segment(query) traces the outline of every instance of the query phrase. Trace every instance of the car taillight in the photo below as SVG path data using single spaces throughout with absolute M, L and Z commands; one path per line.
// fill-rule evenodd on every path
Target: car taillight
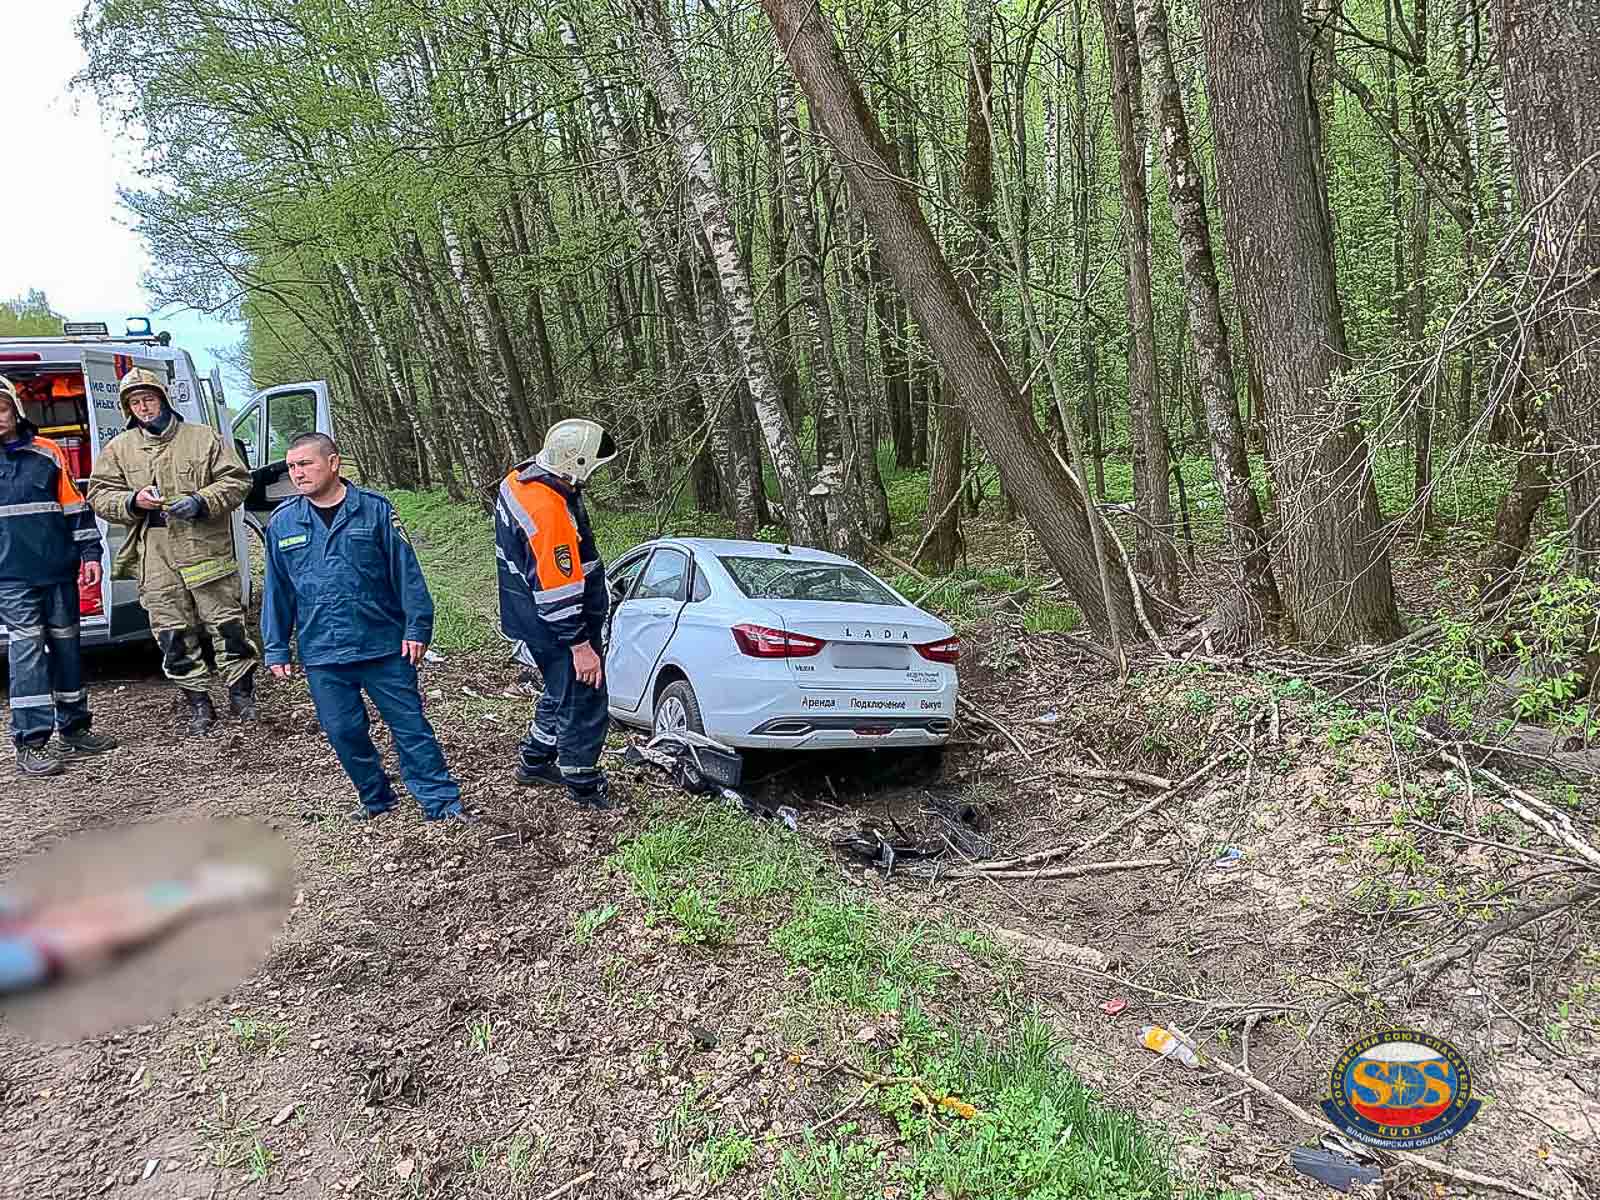
M 918 644 L 915 648 L 922 657 L 930 661 L 955 664 L 960 658 L 960 640 L 957 636 L 947 639 L 930 643 Z
M 826 642 L 803 635 L 751 624 L 742 624 L 732 627 L 731 631 L 740 651 L 746 655 L 761 658 L 788 658 L 813 656 L 820 652 Z

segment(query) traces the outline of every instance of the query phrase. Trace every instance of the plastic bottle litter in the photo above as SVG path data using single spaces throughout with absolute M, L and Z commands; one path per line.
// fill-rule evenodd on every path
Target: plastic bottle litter
M 1166 1029 L 1156 1026 L 1143 1026 L 1140 1031 L 1140 1042 L 1147 1048 L 1163 1056 L 1175 1058 L 1191 1068 L 1198 1068 L 1201 1062 L 1194 1052 L 1176 1038 Z

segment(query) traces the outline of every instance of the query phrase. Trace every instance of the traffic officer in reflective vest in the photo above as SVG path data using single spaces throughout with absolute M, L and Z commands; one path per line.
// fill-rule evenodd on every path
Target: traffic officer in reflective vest
M 617 456 L 613 438 L 593 421 L 576 419 L 559 422 L 548 431 L 539 454 L 512 469 L 501 483 L 495 514 L 501 626 L 522 661 L 539 667 L 544 689 L 520 748 L 515 777 L 520 784 L 564 786 L 573 802 L 588 808 L 612 808 L 607 781 L 598 764 L 608 724 L 608 697 L 603 670 L 605 621 L 609 603 L 602 563 L 580 492 L 594 470 Z
M 323 433 L 297 436 L 287 453 L 288 472 L 301 494 L 275 511 L 266 530 L 267 561 L 262 611 L 264 659 L 275 678 L 290 677 L 290 638 L 293 633 L 318 717 L 341 763 L 357 789 L 361 805 L 351 819 L 366 820 L 391 810 L 398 802 L 373 741 L 362 692 L 371 698 L 391 732 L 406 785 L 421 807 L 426 820 L 475 820 L 463 811 L 459 785 L 448 770 L 434 731 L 423 712 L 416 673 L 433 633 L 434 607 L 418 559 L 390 502 L 381 495 L 342 480 L 337 445 Z
M 0 621 L 7 629 L 9 669 L 9 701 L 17 774 L 28 778 L 61 774 L 62 761 L 47 749 L 53 728 L 68 755 L 102 753 L 118 745 L 111 737 L 91 731 L 91 716 L 80 674 L 78 582 L 97 588 L 101 585 L 102 541 L 92 513 L 77 489 L 64 452 L 54 442 L 38 436 L 11 381 L 0 376 Z
M 112 578 L 137 578 L 140 599 L 163 655 L 163 671 L 183 692 L 191 711 L 190 733 L 199 734 L 211 729 L 216 720 L 202 648 L 202 632 L 212 641 L 217 672 L 228 689 L 231 712 L 245 721 L 255 718 L 254 677 L 260 654 L 247 631 L 231 515 L 251 490 L 252 474 L 210 426 L 188 423 L 171 407 L 165 380 L 155 371 L 135 367 L 120 380 L 119 393 L 128 424 L 96 458 L 88 487 L 88 500 L 103 520 L 131 527 L 113 565 Z

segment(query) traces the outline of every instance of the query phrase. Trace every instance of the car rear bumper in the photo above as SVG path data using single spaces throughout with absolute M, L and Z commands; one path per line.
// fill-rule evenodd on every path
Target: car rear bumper
M 954 723 L 950 717 L 941 715 L 888 717 L 863 714 L 859 716 L 822 716 L 810 715 L 775 718 L 732 740 L 738 747 L 750 749 L 864 749 L 894 747 L 921 747 L 942 745 L 948 741 Z

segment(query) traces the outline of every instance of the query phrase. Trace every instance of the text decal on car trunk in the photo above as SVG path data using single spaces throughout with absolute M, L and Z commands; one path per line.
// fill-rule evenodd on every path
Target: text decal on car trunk
M 876 634 L 871 627 L 854 628 L 846 626 L 843 632 L 846 638 L 859 638 L 863 640 L 893 640 L 897 634 L 891 629 L 884 629 Z M 910 636 L 909 631 L 903 630 L 897 635 L 902 640 L 909 640 Z

